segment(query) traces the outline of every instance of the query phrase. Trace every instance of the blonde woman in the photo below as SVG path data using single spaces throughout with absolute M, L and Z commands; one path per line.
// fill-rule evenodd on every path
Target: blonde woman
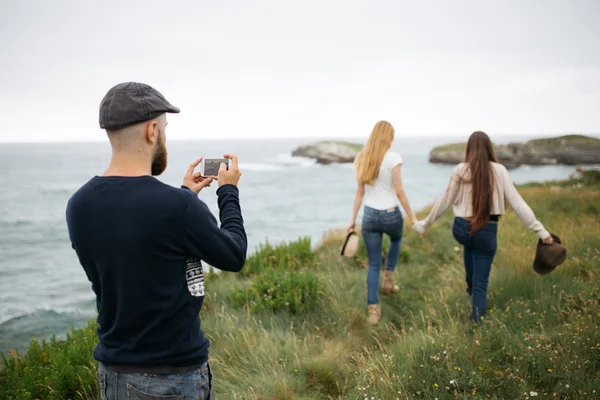
M 399 154 L 389 151 L 394 139 L 394 130 L 391 124 L 385 121 L 379 121 L 375 126 L 366 144 L 355 160 L 355 170 L 357 182 L 357 186 L 351 222 L 347 228 L 347 232 L 354 231 L 357 216 L 363 201 L 365 205 L 361 231 L 368 255 L 369 267 L 367 276 L 368 320 L 369 324 L 377 324 L 381 316 L 379 301 L 380 272 L 382 265 L 382 243 L 383 235 L 387 234 L 390 238 L 390 245 L 387 256 L 382 294 L 387 295 L 398 293 L 400 288 L 394 285 L 393 278 L 393 273 L 398 262 L 403 231 L 403 217 L 398 205 L 398 200 L 413 224 L 417 221 L 403 187 L 401 173 L 402 158 Z

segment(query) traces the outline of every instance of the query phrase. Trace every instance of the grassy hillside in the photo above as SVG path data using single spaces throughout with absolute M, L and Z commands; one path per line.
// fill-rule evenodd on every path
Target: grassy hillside
M 396 279 L 401 289 L 399 296 L 382 298 L 382 322 L 374 328 L 366 325 L 366 254 L 363 247 L 357 260 L 344 260 L 339 257 L 340 233 L 330 232 L 316 251 L 312 252 L 306 239 L 279 247 L 265 246 L 249 260 L 243 275 L 225 273 L 208 277 L 206 306 L 202 313 L 202 326 L 211 340 L 211 361 L 218 399 L 525 399 L 600 399 L 600 184 L 597 172 L 577 181 L 527 186 L 520 191 L 547 228 L 561 237 L 569 252 L 567 262 L 548 276 L 537 276 L 531 268 L 537 238 L 520 223 L 512 211 L 502 220 L 499 236 L 499 250 L 493 267 L 489 291 L 488 315 L 482 325 L 473 328 L 469 322 L 470 300 L 465 289 L 461 250 L 452 238 L 450 211 L 421 240 L 407 228 Z M 95 367 L 91 354 L 96 339 L 92 322 L 87 329 L 73 331 L 66 342 L 40 343 L 35 339 L 26 355 L 12 354 L 0 376 L 0 399 L 55 398 L 96 398 Z
M 542 148 L 545 147 L 550 149 L 554 149 L 559 148 L 564 145 L 575 146 L 600 146 L 600 139 L 593 137 L 586 136 L 582 135 L 567 135 L 559 137 L 537 139 L 529 141 L 527 144 Z
M 362 150 L 363 146 L 362 144 L 352 143 L 353 142 L 337 141 L 323 141 L 317 143 L 328 144 L 335 144 L 344 146 L 356 151 L 358 151 Z
M 436 152 L 453 151 L 460 152 L 464 153 L 466 149 L 466 142 L 464 143 L 454 143 L 438 146 L 433 149 L 432 148 L 432 152 Z
M 544 138 L 531 140 L 524 143 L 527 148 L 532 148 L 538 151 L 551 150 L 556 150 L 566 146 L 575 146 L 579 147 L 583 146 L 598 147 L 600 146 L 600 139 L 582 135 L 565 135 L 560 137 Z M 438 146 L 432 150 L 433 153 L 446 152 L 450 151 L 463 153 L 466 149 L 466 142 L 461 143 L 455 143 Z M 497 150 L 506 148 L 506 145 L 496 145 Z

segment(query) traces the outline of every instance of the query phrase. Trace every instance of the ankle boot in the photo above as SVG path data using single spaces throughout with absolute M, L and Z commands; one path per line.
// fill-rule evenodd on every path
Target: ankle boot
M 395 294 L 399 292 L 399 286 L 395 285 L 394 286 L 393 277 L 393 271 L 384 270 L 384 279 L 383 283 L 382 294 L 387 296 L 388 295 Z
M 381 315 L 381 311 L 380 306 L 379 304 L 375 304 L 371 305 L 368 305 L 368 318 L 367 322 L 371 325 L 374 325 L 378 323 L 380 319 Z

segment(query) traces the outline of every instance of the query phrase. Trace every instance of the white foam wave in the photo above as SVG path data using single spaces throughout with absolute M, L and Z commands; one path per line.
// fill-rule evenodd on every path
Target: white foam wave
M 64 314 L 74 313 L 84 315 L 93 315 L 95 309 L 95 305 L 94 301 L 96 297 L 91 290 L 82 291 L 72 290 L 68 296 L 62 296 L 55 298 L 46 298 L 43 302 L 38 302 L 34 305 L 21 303 L 18 307 L 13 302 L 13 307 L 6 308 L 0 311 L 0 325 L 11 320 L 33 314 L 40 311 L 53 312 Z M 49 295 L 51 293 L 37 293 L 43 296 Z M 52 289 L 48 292 L 55 292 Z M 5 298 L 0 301 L 8 300 Z
M 316 166 L 316 160 L 310 158 L 300 157 L 294 157 L 289 153 L 282 153 L 271 159 L 266 163 L 245 162 L 240 164 L 240 169 L 247 171 L 259 172 L 272 171 L 278 171 L 287 168 L 292 168 L 296 167 L 305 168 Z
M 253 163 L 249 162 L 251 163 L 240 163 L 240 169 L 243 171 L 264 172 L 267 171 L 277 171 L 283 169 L 283 167 L 278 165 L 261 163 Z
M 42 304 L 37 307 L 25 310 L 16 310 L 14 309 L 10 310 L 0 317 L 0 326 L 10 321 L 21 318 L 33 315 L 40 312 L 52 312 L 63 315 L 75 314 L 87 318 L 91 318 L 95 316 L 95 312 L 93 308 L 88 309 L 71 306 L 69 307 L 58 307 L 47 304 Z
M 275 161 L 280 164 L 291 166 L 310 167 L 316 165 L 316 160 L 314 159 L 303 157 L 295 157 L 290 154 L 292 153 L 283 153 L 276 156 Z

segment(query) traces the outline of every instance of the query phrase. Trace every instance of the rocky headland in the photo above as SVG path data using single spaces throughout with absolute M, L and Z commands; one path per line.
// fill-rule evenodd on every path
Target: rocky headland
M 561 137 L 540 139 L 523 142 L 518 142 L 495 146 L 496 151 L 499 161 L 508 168 L 514 168 L 524 165 L 550 165 L 554 164 L 579 165 L 600 164 L 600 139 L 581 135 L 569 135 Z M 430 163 L 457 164 L 464 160 L 466 143 L 456 143 L 437 147 L 430 152 L 429 159 Z
M 322 141 L 302 146 L 301 146 L 292 152 L 292 156 L 297 157 L 305 157 L 315 159 L 320 164 L 345 163 L 352 163 L 363 146 L 359 144 L 337 141 Z

